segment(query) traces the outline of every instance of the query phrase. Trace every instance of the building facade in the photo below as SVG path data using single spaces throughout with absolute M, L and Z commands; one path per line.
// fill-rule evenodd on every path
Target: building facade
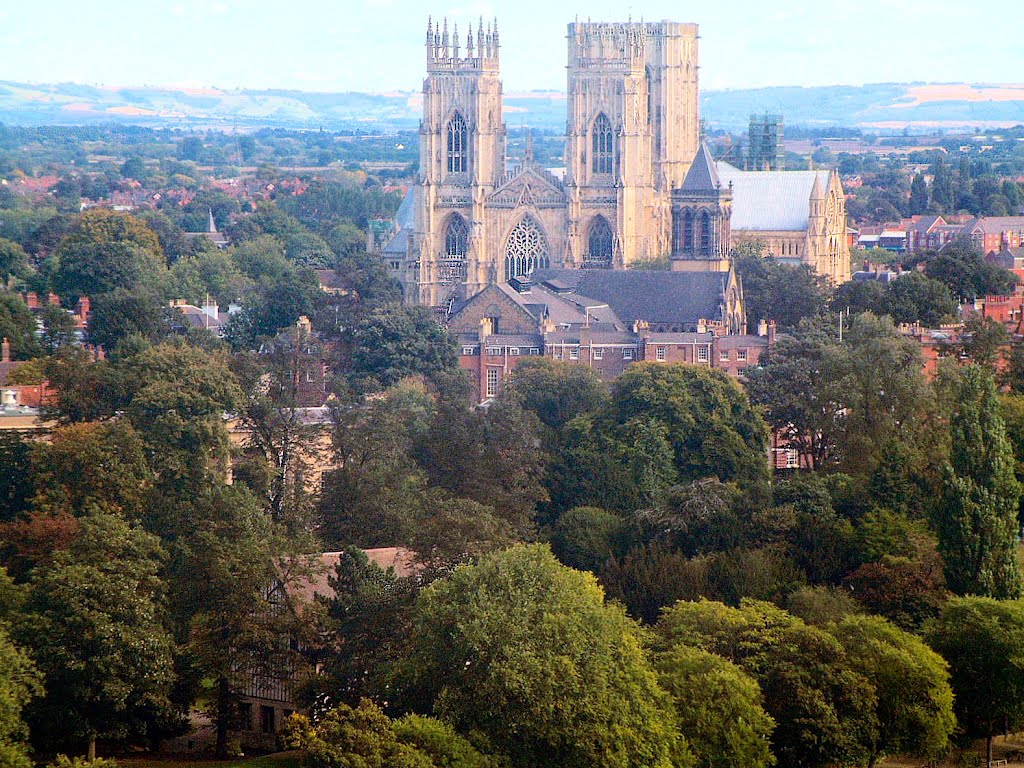
M 697 25 L 673 23 L 573 23 L 568 26 L 568 99 L 566 169 L 561 180 L 533 162 L 529 152 L 518 167 L 506 168 L 506 130 L 502 114 L 502 87 L 499 74 L 500 40 L 497 23 L 469 30 L 465 38 L 445 20 L 440 26 L 429 21 L 426 38 L 427 74 L 423 89 L 423 117 L 420 130 L 420 177 L 414 191 L 414 223 L 406 258 L 397 271 L 409 302 L 441 307 L 474 294 L 490 284 L 528 275 L 537 268 L 622 268 L 635 261 L 667 255 L 671 238 L 671 190 L 680 185 L 699 144 Z

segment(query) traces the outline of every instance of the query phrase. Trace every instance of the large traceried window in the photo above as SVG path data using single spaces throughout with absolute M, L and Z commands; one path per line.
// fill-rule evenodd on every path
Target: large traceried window
M 594 174 L 612 174 L 614 170 L 614 138 L 611 124 L 607 116 L 602 113 L 595 120 L 592 129 L 592 169 Z
M 596 216 L 592 222 L 589 230 L 587 254 L 583 265 L 588 268 L 608 268 L 612 267 L 613 251 L 613 238 L 612 231 L 606 219 L 602 216 Z
M 456 112 L 447 125 L 447 173 L 468 173 L 468 128 L 464 118 Z
M 534 270 L 549 268 L 550 264 L 548 242 L 541 228 L 531 216 L 527 215 L 510 231 L 506 245 L 506 279 L 529 276 Z
M 466 262 L 468 250 L 468 227 L 464 219 L 456 214 L 450 218 L 445 234 L 444 253 L 440 265 L 440 277 L 443 282 L 450 282 L 466 278 Z

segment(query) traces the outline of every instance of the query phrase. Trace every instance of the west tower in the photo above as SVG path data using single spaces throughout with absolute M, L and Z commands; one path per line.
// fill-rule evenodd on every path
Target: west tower
M 565 259 L 568 266 L 621 268 L 637 260 L 662 257 L 671 251 L 671 190 L 681 186 L 699 142 L 698 25 L 664 21 L 653 23 L 573 23 L 568 25 L 568 100 L 566 178 L 569 200 L 569 225 Z M 606 230 L 611 232 L 611 253 L 607 249 Z
M 423 116 L 420 126 L 420 176 L 416 191 L 414 236 L 410 246 L 410 259 L 404 279 L 407 301 L 439 307 L 459 295 L 470 296 L 498 278 L 485 252 L 486 230 L 485 201 L 504 178 L 506 130 L 502 118 L 502 90 L 499 74 L 499 33 L 496 21 L 485 28 L 482 18 L 474 32 L 471 25 L 463 41 L 456 26 L 449 32 L 447 19 L 437 25 L 428 19 L 426 38 L 427 75 L 423 85 Z

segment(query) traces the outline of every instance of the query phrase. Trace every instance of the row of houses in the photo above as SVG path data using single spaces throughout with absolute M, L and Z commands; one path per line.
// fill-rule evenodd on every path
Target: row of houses
M 1021 248 L 1024 243 L 1024 216 L 979 217 L 958 221 L 934 215 L 912 217 L 896 225 L 889 225 L 876 232 L 863 232 L 858 236 L 857 246 L 867 249 L 879 248 L 898 253 L 915 253 L 925 251 L 938 251 L 954 241 L 963 238 L 969 238 L 982 254 L 997 253 L 1004 250 Z

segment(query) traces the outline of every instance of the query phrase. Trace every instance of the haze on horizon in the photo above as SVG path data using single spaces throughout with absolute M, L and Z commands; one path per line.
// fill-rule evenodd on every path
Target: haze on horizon
M 982 8 L 968 8 L 951 0 L 862 1 L 858 3 L 735 0 L 732 4 L 617 0 L 461 0 L 426 3 L 419 0 L 294 0 L 289 4 L 267 0 L 159 0 L 153 4 L 130 0 L 96 0 L 92 5 L 70 0 L 11 2 L 0 8 L 0 79 L 41 83 L 72 82 L 116 86 L 156 86 L 382 92 L 420 90 L 424 67 L 423 43 L 428 13 L 458 24 L 463 43 L 469 22 L 497 17 L 502 39 L 502 73 L 506 92 L 565 89 L 566 24 L 573 20 L 669 19 L 701 25 L 702 88 L 714 89 L 793 85 L 805 86 L 917 81 L 1006 83 L 1024 80 L 1024 50 L 983 31 L 1020 16 L 1018 0 L 994 0 Z M 967 24 L 966 13 L 985 12 L 981 26 Z

